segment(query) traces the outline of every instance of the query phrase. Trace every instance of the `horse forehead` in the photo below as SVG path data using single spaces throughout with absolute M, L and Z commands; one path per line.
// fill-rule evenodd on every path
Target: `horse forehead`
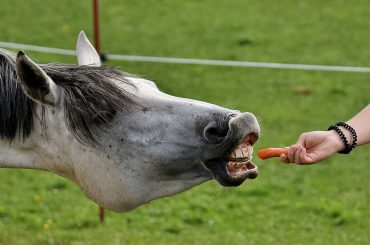
M 164 92 L 160 91 L 154 82 L 143 78 L 138 78 L 130 77 L 126 79 L 129 79 L 133 86 L 126 87 L 123 89 L 127 89 L 135 95 L 136 95 L 138 101 L 144 103 L 143 106 L 155 107 L 159 106 L 160 107 L 169 104 L 173 104 L 182 100 L 182 98 L 170 95 Z
M 130 77 L 128 78 L 137 89 L 134 93 L 138 96 L 140 101 L 148 101 L 152 106 L 159 105 L 164 105 L 166 109 L 183 110 L 190 111 L 194 111 L 206 113 L 216 112 L 223 114 L 232 111 L 236 113 L 241 113 L 238 111 L 230 110 L 208 102 L 174 96 L 161 91 L 158 88 L 154 82 L 143 78 Z

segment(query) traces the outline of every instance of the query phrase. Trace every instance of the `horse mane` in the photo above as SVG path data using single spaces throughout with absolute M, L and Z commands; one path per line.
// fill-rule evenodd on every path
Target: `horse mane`
M 4 51 L 0 50 L 0 137 L 11 140 L 17 137 L 26 138 L 31 132 L 33 128 L 33 122 L 35 103 L 25 95 L 20 85 L 16 82 L 15 63 L 15 59 L 13 55 Z
M 127 78 L 134 76 L 116 69 L 104 67 L 80 66 L 65 64 L 45 64 L 40 66 L 45 72 L 62 90 L 63 95 L 61 101 L 65 115 L 64 119 L 68 128 L 77 138 L 81 142 L 85 144 L 97 144 L 96 136 L 99 129 L 104 129 L 112 124 L 114 117 L 118 111 L 132 109 L 136 104 L 133 95 L 119 88 L 112 80 L 125 83 L 134 86 Z M 42 105 L 42 117 L 36 115 L 36 107 L 37 103 L 30 99 L 23 91 L 17 80 L 15 69 L 15 55 L 0 49 L 0 139 L 7 139 L 11 141 L 15 139 L 26 139 L 31 133 L 34 127 L 34 120 L 39 118 L 44 126 L 44 120 L 45 106 Z

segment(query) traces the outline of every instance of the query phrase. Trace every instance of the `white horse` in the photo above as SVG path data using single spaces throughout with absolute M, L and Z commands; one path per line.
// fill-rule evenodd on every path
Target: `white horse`
M 4 50 L 0 50 L 0 168 L 27 168 L 47 170 L 70 179 L 78 185 L 86 195 L 101 206 L 114 211 L 128 211 L 154 199 L 178 193 L 211 179 L 216 179 L 222 186 L 238 186 L 247 178 L 254 178 L 258 175 L 257 167 L 251 162 L 253 145 L 259 137 L 259 125 L 254 115 L 224 108 L 204 102 L 170 96 L 160 91 L 153 82 L 110 68 L 100 66 L 100 58 L 82 31 L 77 42 L 77 53 L 79 66 L 62 64 L 37 65 L 21 51 L 16 56 Z

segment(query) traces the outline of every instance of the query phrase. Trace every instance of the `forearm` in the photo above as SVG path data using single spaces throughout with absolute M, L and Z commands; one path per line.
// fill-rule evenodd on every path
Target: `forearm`
M 356 115 L 354 117 L 347 121 L 347 125 L 348 124 L 354 128 L 357 134 L 357 145 L 361 145 L 365 144 L 370 143 L 370 105 L 366 107 Z

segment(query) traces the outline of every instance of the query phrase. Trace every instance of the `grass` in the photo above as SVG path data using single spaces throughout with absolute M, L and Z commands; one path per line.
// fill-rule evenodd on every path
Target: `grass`
M 212 181 L 176 196 L 155 201 L 128 213 L 120 214 L 108 212 L 106 223 L 98 224 L 96 205 L 87 199 L 77 187 L 63 178 L 42 171 L 0 169 L 0 244 L 366 244 L 370 243 L 369 178 L 368 161 L 370 154 L 367 145 L 346 156 L 339 155 L 317 165 L 303 167 L 279 164 L 278 160 L 256 161 L 260 169 L 260 175 L 256 180 L 248 181 L 239 188 L 225 189 Z M 363 0 L 352 2 L 341 0 L 326 1 L 313 0 L 309 1 L 205 0 L 178 1 L 162 0 L 155 1 L 107 0 L 101 2 L 102 47 L 105 52 L 140 55 L 295 63 L 331 65 L 370 66 L 369 26 L 370 22 L 370 2 Z M 109 61 L 107 65 L 121 67 L 125 70 L 155 80 L 163 91 L 179 96 L 202 100 L 243 111 L 255 112 L 261 123 L 263 136 L 255 148 L 287 145 L 295 142 L 299 134 L 309 130 L 324 129 L 333 122 L 348 119 L 369 103 L 370 74 L 330 72 L 281 70 Z M 91 36 L 91 24 L 90 1 L 78 1 L 0 0 L 0 40 L 70 49 L 74 47 L 77 34 L 82 28 Z M 30 56 L 40 62 L 57 62 L 76 63 L 75 58 L 30 52 Z

